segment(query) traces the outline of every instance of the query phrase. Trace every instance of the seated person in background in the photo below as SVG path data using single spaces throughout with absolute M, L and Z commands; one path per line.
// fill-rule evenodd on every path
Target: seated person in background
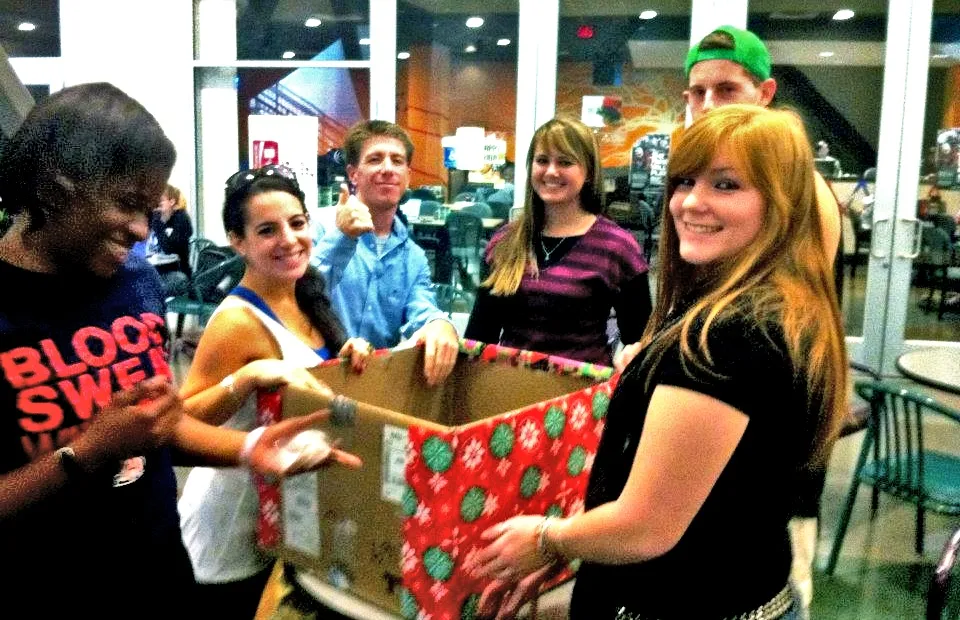
M 335 353 L 352 358 L 355 369 L 361 370 L 372 347 L 360 338 L 345 341 L 342 328 L 325 294 L 323 277 L 309 262 L 313 244 L 304 197 L 293 172 L 283 166 L 271 166 L 237 173 L 227 181 L 222 220 L 232 246 L 243 259 L 246 267 L 242 280 L 215 312 L 202 336 L 180 393 L 189 414 L 207 423 L 247 431 L 256 427 L 256 389 L 292 384 L 329 393 L 327 388 L 302 369 L 315 366 Z M 195 468 L 187 479 L 179 504 L 183 537 L 198 584 L 198 617 L 253 618 L 272 567 L 271 558 L 259 550 L 256 543 L 257 493 L 249 472 L 238 469 Z
M 409 183 L 413 144 L 404 130 L 393 123 L 374 120 L 358 123 L 348 132 L 344 142 L 348 177 L 356 193 L 351 195 L 343 185 L 337 206 L 336 228 L 322 232 L 313 259 L 327 280 L 331 301 L 349 336 L 364 338 L 377 348 L 394 347 L 403 339 L 422 341 L 425 349 L 425 377 L 430 385 L 436 385 L 450 373 L 456 360 L 459 347 L 456 330 L 436 304 L 426 254 L 410 237 L 407 227 L 397 215 L 398 204 Z
M 492 271 L 481 287 L 465 334 L 467 338 L 611 366 L 612 355 L 606 334 L 611 308 L 615 309 L 622 342 L 632 343 L 639 340 L 650 314 L 651 302 L 646 263 L 633 236 L 599 213 L 603 211 L 599 151 L 591 130 L 576 119 L 556 118 L 541 126 L 534 134 L 527 157 L 528 183 L 532 190 L 521 217 L 496 233 L 487 248 L 487 261 Z
M 189 259 L 190 253 L 189 242 L 194 230 L 186 210 L 186 202 L 179 189 L 171 185 L 167 184 L 157 207 L 152 216 L 150 224 L 151 235 L 156 239 L 156 249 L 159 253 L 178 256 L 178 262 L 156 265 L 164 284 L 166 295 L 171 296 L 182 294 L 186 292 L 191 270 Z

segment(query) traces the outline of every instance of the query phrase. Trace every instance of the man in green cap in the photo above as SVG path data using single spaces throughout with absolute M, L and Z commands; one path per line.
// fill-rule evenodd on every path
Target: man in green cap
M 730 26 L 722 26 L 709 34 L 690 49 L 685 62 L 685 72 L 689 81 L 684 96 L 694 120 L 710 109 L 732 103 L 745 103 L 768 106 L 776 93 L 777 83 L 771 76 L 771 61 L 767 49 L 760 39 L 751 32 Z

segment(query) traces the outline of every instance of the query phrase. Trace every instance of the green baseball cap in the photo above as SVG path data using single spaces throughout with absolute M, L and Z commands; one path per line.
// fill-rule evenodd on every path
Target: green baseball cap
M 689 50 L 685 64 L 685 73 L 688 78 L 693 65 L 701 61 L 719 59 L 732 61 L 742 66 L 750 73 L 762 81 L 767 80 L 771 74 L 771 62 L 769 52 L 761 40 L 752 32 L 727 25 L 719 27 L 710 33 L 723 32 L 732 39 L 733 49 L 714 48 L 710 49 L 701 49 L 703 39 Z

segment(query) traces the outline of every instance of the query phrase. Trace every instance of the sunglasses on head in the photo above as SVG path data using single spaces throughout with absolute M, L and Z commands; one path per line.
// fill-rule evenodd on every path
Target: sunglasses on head
M 256 180 L 260 178 L 266 178 L 275 176 L 292 182 L 299 192 L 299 186 L 295 172 L 291 169 L 282 165 L 274 164 L 251 170 L 242 170 L 235 173 L 228 178 L 225 185 L 226 198 L 228 199 L 240 191 L 246 188 Z

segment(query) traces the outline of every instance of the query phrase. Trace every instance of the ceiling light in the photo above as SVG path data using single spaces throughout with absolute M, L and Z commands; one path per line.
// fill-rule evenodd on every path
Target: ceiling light
M 639 15 L 639 19 L 644 20 L 649 20 L 654 18 L 658 15 L 657 11 L 651 10 L 644 10 Z
M 855 16 L 855 11 L 848 9 L 840 9 L 834 14 L 832 19 L 839 21 L 846 20 L 850 19 Z
M 406 51 L 402 51 L 397 54 L 397 58 L 400 60 L 405 60 L 410 58 L 410 53 Z
M 473 53 L 477 51 L 477 49 L 475 45 L 472 44 L 465 47 L 464 50 L 467 53 Z
M 511 41 L 509 38 L 500 38 L 502 39 L 498 39 L 496 44 L 499 46 L 506 46 L 510 45 Z
M 484 23 L 484 19 L 478 16 L 474 16 L 466 19 L 466 26 L 470 28 L 477 28 L 481 27 Z
M 295 52 L 293 51 L 284 51 L 282 55 L 283 60 L 284 59 L 291 59 L 295 57 Z
M 304 23 L 305 27 L 311 28 L 315 28 L 320 26 L 322 22 L 319 18 L 312 17 L 307 19 Z
M 360 40 L 358 41 L 359 45 L 362 45 L 366 46 L 370 45 L 370 39 L 366 37 L 358 39 Z
M 939 54 L 934 54 L 930 57 L 933 59 L 942 59 L 949 58 L 949 54 L 937 53 Z
M 27 32 L 32 31 L 36 29 L 36 25 L 30 22 L 21 22 L 18 26 L 18 30 Z
M 823 51 L 818 54 L 819 57 L 824 58 L 829 58 L 834 56 L 834 52 L 830 51 Z

